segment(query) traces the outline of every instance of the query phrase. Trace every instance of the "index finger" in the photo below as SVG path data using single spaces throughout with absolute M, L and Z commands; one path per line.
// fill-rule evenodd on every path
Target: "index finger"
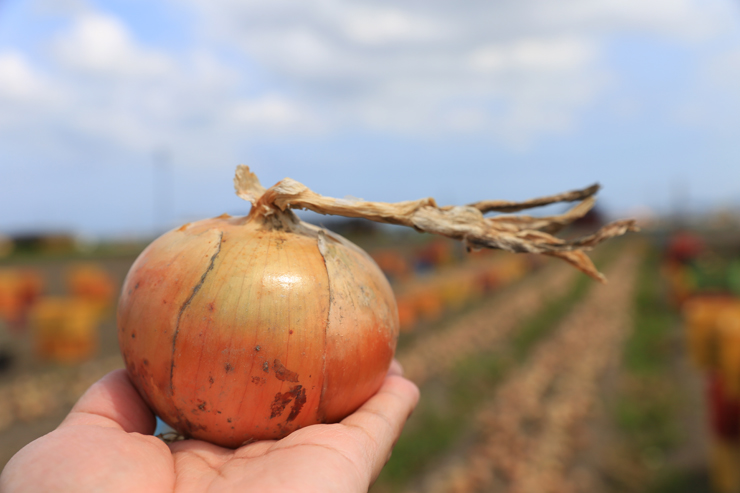
M 372 481 L 374 481 L 389 458 L 392 448 L 400 435 L 404 425 L 419 400 L 419 391 L 417 385 L 399 375 L 400 364 L 390 371 L 380 390 L 353 414 L 342 420 L 341 424 L 360 429 L 364 436 L 364 448 L 368 454 L 369 465 L 372 472 Z
M 90 387 L 78 401 L 62 424 L 60 428 L 74 424 L 89 424 L 106 427 L 119 428 L 129 433 L 136 432 L 146 435 L 151 435 L 154 431 L 156 422 L 153 413 L 141 397 L 128 376 L 126 370 L 120 369 L 108 374 Z

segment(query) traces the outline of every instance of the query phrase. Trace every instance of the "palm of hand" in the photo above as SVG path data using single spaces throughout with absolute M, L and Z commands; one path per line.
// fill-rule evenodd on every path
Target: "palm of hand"
M 0 491 L 107 491 L 177 492 L 234 491 L 300 491 L 343 492 L 366 491 L 385 463 L 405 421 L 418 400 L 418 391 L 412 383 L 400 377 L 400 368 L 394 365 L 381 390 L 355 413 L 338 424 L 311 426 L 297 431 L 280 441 L 260 441 L 232 450 L 196 440 L 186 440 L 167 445 L 153 436 L 154 418 L 122 370 L 112 373 L 89 389 L 58 429 L 28 445 L 9 462 L 0 478 Z

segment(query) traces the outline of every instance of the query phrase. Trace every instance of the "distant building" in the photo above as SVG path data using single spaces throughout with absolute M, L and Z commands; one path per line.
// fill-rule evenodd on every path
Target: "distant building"
M 0 235 L 0 258 L 6 257 L 13 252 L 15 246 L 12 238 L 6 236 Z
M 19 252 L 44 253 L 67 253 L 76 250 L 76 242 L 73 235 L 65 233 L 25 233 L 14 235 L 11 240 L 13 245 L 12 251 Z

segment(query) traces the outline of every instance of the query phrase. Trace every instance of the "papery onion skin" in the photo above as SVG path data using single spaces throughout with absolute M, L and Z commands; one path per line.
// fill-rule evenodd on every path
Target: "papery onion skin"
M 385 276 L 365 252 L 339 236 L 295 221 L 247 217 L 233 218 L 226 215 L 186 225 L 155 240 L 135 261 L 124 283 L 118 309 L 119 344 L 134 385 L 160 418 L 186 436 L 233 448 L 254 440 L 281 438 L 299 428 L 313 424 L 337 422 L 355 410 L 379 389 L 394 354 L 399 328 L 396 302 Z

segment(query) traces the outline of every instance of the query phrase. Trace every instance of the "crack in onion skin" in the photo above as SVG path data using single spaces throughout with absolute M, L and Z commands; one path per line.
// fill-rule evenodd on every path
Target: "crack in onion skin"
M 399 331 L 397 310 L 393 293 L 384 275 L 367 254 L 340 236 L 303 224 L 288 211 L 275 224 L 275 218 L 223 216 L 192 223 L 166 233 L 151 244 L 134 263 L 124 283 L 118 309 L 119 342 L 129 374 L 140 393 L 161 419 L 184 435 L 229 447 L 260 439 L 280 439 L 298 428 L 317 423 L 338 421 L 355 410 L 379 389 L 393 356 Z

